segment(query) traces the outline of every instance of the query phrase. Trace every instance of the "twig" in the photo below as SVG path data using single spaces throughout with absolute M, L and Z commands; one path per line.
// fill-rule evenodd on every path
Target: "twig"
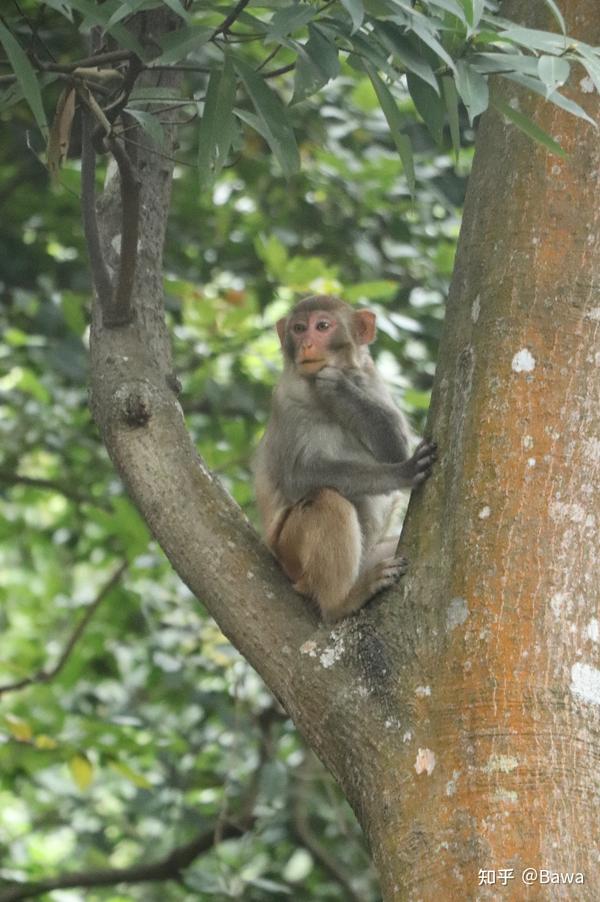
M 25 485 L 46 490 L 53 491 L 77 503 L 93 502 L 91 498 L 85 496 L 76 490 L 69 487 L 63 484 L 49 479 L 37 478 L 17 474 L 1 469 L 0 470 L 0 484 L 9 485 Z M 19 179 L 23 178 L 22 174 L 19 174 Z
M 181 880 L 183 871 L 193 863 L 196 858 L 212 849 L 214 845 L 214 831 L 210 829 L 199 834 L 189 842 L 175 848 L 166 856 L 158 860 L 139 863 L 125 868 L 108 868 L 82 872 L 67 873 L 33 883 L 15 884 L 0 893 L 0 902 L 14 902 L 35 897 L 54 890 L 79 887 L 86 888 L 105 886 L 112 886 L 122 883 L 130 884 L 174 880 Z M 223 840 L 243 836 L 251 826 L 250 822 L 246 824 L 228 824 L 224 826 L 222 833 Z
M 347 902 L 361 902 L 361 899 L 355 891 L 344 868 L 335 858 L 321 843 L 314 834 L 310 826 L 304 796 L 298 791 L 301 787 L 297 786 L 292 811 L 292 825 L 295 833 L 300 842 L 313 856 L 319 863 L 342 888 L 344 897 Z M 308 768 L 308 757 L 302 766 L 305 773 Z
M 101 603 L 119 581 L 128 566 L 129 562 L 125 561 L 117 568 L 101 588 L 93 602 L 89 606 L 68 640 L 56 664 L 48 670 L 42 668 L 34 674 L 19 681 L 8 684 L 0 685 L 0 695 L 10 692 L 19 690 L 31 685 L 39 683 L 48 683 L 58 675 L 65 665 L 78 640 L 81 636 Z
M 215 30 L 210 38 L 213 40 L 221 33 L 226 34 L 231 26 L 238 18 L 241 13 L 251 0 L 240 0 L 232 11 Z

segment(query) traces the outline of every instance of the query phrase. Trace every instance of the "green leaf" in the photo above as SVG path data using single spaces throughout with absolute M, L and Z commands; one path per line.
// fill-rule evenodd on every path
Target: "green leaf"
M 557 88 L 563 85 L 568 79 L 570 72 L 570 64 L 565 58 L 553 56 L 545 55 L 539 58 L 537 66 L 538 74 L 540 78 L 546 86 L 546 99 Z
M 362 24 L 364 17 L 364 9 L 363 0 L 341 0 L 342 4 L 350 15 L 353 25 L 353 33 L 359 29 Z
M 567 156 L 563 148 L 549 135 L 529 118 L 503 101 L 492 99 L 491 104 L 515 125 L 531 138 L 537 142 L 543 145 L 553 153 L 564 158 Z
M 162 36 L 157 40 L 163 52 L 154 62 L 166 65 L 178 62 L 185 58 L 188 54 L 207 43 L 212 36 L 214 29 L 203 26 L 193 25 Z
M 461 21 L 466 24 L 467 21 L 464 9 L 463 9 L 458 0 L 426 0 L 428 7 L 437 7 L 457 17 Z
M 552 10 L 553 14 L 561 29 L 566 36 L 566 30 L 565 21 L 563 16 L 558 6 L 554 0 L 544 0 L 547 6 Z
M 480 21 L 484 11 L 484 0 L 462 0 L 462 4 L 464 9 L 468 25 L 469 25 L 471 30 L 476 28 Z
M 489 90 L 486 78 L 463 60 L 457 60 L 456 86 L 468 114 L 471 126 L 475 117 L 487 109 L 489 102 Z
M 264 134 L 269 145 L 280 165 L 285 176 L 289 177 L 300 169 L 300 157 L 293 130 L 289 122 L 286 110 L 279 97 L 268 87 L 263 78 L 259 75 L 246 63 L 237 57 L 234 61 L 235 67 L 243 82 L 255 108 L 256 112 L 264 127 Z
M 145 58 L 144 50 L 128 29 L 119 23 L 108 26 L 108 22 L 115 9 L 115 3 L 106 3 L 97 6 L 89 0 L 69 0 L 71 6 L 83 16 L 85 24 L 99 25 L 113 35 L 121 47 L 131 50 L 138 55 L 141 59 Z
M 564 36 L 555 33 L 532 29 L 517 25 L 505 20 L 499 20 L 503 28 L 500 32 L 500 36 L 509 39 L 515 43 L 526 48 L 529 51 L 535 51 L 557 53 L 563 52 L 566 48 L 567 44 Z
M 485 73 L 499 73 L 506 74 L 511 70 L 517 73 L 528 75 L 537 78 L 538 74 L 537 63 L 537 58 L 523 54 L 497 53 L 490 53 L 482 52 L 473 55 L 469 61 L 471 65 L 479 71 Z
M 455 66 L 454 61 L 444 48 L 437 38 L 435 29 L 431 22 L 427 21 L 423 22 L 419 19 L 415 19 L 411 24 L 412 31 L 442 60 L 443 60 L 451 71 L 455 71 Z
M 25 98 L 29 105 L 40 130 L 46 135 L 48 131 L 48 125 L 43 106 L 40 89 L 35 72 L 22 48 L 4 24 L 0 23 L 0 39 Z
M 109 762 L 111 768 L 124 777 L 140 789 L 152 789 L 152 784 L 143 776 L 123 762 L 114 760 Z
M 439 87 L 434 71 L 422 54 L 419 54 L 405 33 L 393 23 L 382 22 L 374 24 L 374 31 L 386 48 L 408 71 L 413 73 L 429 85 L 435 92 L 439 94 Z
M 597 123 L 575 102 L 554 90 L 546 99 L 568 112 L 588 122 L 597 128 Z M 521 85 L 546 98 L 546 93 L 543 85 L 538 79 L 515 74 L 507 73 L 504 77 Z
M 284 8 L 277 11 L 269 23 L 268 34 L 269 38 L 278 40 L 283 38 L 303 27 L 315 17 L 318 12 L 318 7 L 305 4 L 294 3 L 290 6 Z
M 460 149 L 460 133 L 458 103 L 458 96 L 455 83 L 453 78 L 445 75 L 442 79 L 442 88 L 449 124 L 452 143 L 456 157 L 458 157 Z
M 128 106 L 125 111 L 135 119 L 152 140 L 159 148 L 163 146 L 165 138 L 164 130 L 157 116 L 146 111 L 142 111 Z
M 415 173 L 411 141 L 402 130 L 402 118 L 392 95 L 375 70 L 371 65 L 367 63 L 366 68 L 376 93 L 403 165 L 404 170 L 410 192 L 414 198 L 415 192 Z
M 185 21 L 189 22 L 191 17 L 189 13 L 183 6 L 180 0 L 162 0 L 162 2 Z
M 413 74 L 407 73 L 407 84 L 409 92 L 417 110 L 424 121 L 436 144 L 441 146 L 443 141 L 443 131 L 446 109 L 444 101 L 438 92 L 433 91 L 431 87 Z
M 200 124 L 198 139 L 198 163 L 201 188 L 212 184 L 220 173 L 228 157 L 234 133 L 233 108 L 236 90 L 236 81 L 232 61 L 227 53 L 223 69 L 213 69 L 210 76 L 202 118 Z
M 294 92 L 291 104 L 298 103 L 313 94 L 339 74 L 338 49 L 315 25 L 309 24 L 309 39 L 299 53 L 295 71 Z
M 73 15 L 72 4 L 67 0 L 44 0 L 44 5 L 57 11 L 65 17 L 71 22 L 73 22 Z

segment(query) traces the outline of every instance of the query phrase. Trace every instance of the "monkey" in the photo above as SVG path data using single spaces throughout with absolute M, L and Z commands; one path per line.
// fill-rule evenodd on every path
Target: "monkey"
M 355 309 L 334 295 L 315 295 L 300 301 L 276 326 L 285 365 L 273 396 L 270 418 L 254 459 L 255 492 L 265 540 L 297 592 L 317 603 L 323 620 L 330 624 L 357 611 L 378 592 L 396 582 L 407 569 L 407 560 L 396 553 L 397 539 L 383 540 L 399 488 L 416 488 L 428 478 L 436 455 L 436 443 L 423 440 L 409 457 L 409 428 L 373 362 L 369 349 L 376 336 L 376 315 L 368 309 Z

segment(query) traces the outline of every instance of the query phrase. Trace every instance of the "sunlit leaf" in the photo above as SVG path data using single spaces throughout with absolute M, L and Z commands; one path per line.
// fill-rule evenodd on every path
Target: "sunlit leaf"
M 87 757 L 82 754 L 77 754 L 70 758 L 68 762 L 69 771 L 74 782 L 81 791 L 85 791 L 92 783 L 94 776 L 94 769 Z
M 32 739 L 33 733 L 32 729 L 28 722 L 17 716 L 12 714 L 5 714 L 5 720 L 8 729 L 12 736 L 13 736 L 20 741 L 29 741 Z

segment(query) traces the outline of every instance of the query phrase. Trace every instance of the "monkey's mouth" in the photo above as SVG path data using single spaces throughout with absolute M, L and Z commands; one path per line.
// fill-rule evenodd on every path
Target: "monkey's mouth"
M 307 359 L 299 361 L 299 365 L 302 371 L 311 374 L 316 373 L 326 365 L 326 360 L 322 358 L 320 359 Z

